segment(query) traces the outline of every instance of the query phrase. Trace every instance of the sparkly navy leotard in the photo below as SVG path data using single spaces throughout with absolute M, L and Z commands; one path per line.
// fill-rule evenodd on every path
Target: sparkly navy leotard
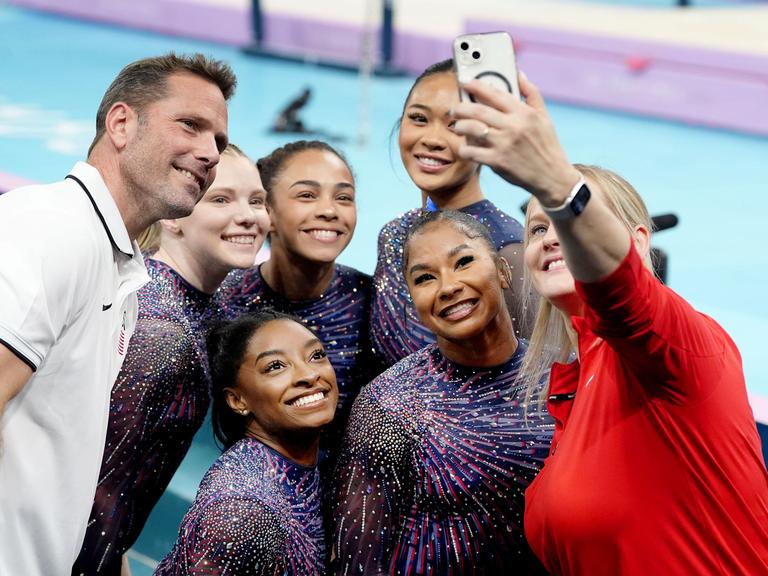
M 372 345 L 382 365 L 389 366 L 426 345 L 435 341 L 435 337 L 419 320 L 412 303 L 402 271 L 402 253 L 407 231 L 423 210 L 414 209 L 387 223 L 382 229 L 379 236 L 377 265 L 374 273 L 371 306 L 370 335 Z M 461 209 L 461 211 L 470 214 L 486 225 L 498 251 L 510 244 L 521 243 L 523 239 L 523 229 L 519 222 L 499 209 L 488 200 L 483 200 Z
M 319 475 L 316 467 L 307 467 L 296 464 L 254 438 L 246 438 L 239 441 L 222 455 L 207 472 L 200 485 L 195 501 L 183 519 L 176 544 L 154 573 L 158 576 L 216 575 L 227 576 L 319 576 L 325 574 L 324 557 L 325 553 Z
M 121 555 L 136 541 L 151 511 L 167 486 L 190 446 L 193 437 L 202 424 L 209 405 L 209 381 L 207 356 L 204 340 L 209 324 L 221 315 L 216 298 L 201 292 L 189 284 L 176 272 L 164 263 L 148 258 L 146 262 L 151 281 L 140 290 L 138 323 L 121 370 L 111 394 L 109 421 L 104 455 L 96 495 L 83 546 L 73 569 L 73 574 L 120 574 Z
M 523 524 L 524 491 L 541 467 L 549 447 L 553 424 L 547 415 L 533 411 L 525 420 L 524 388 L 514 382 L 526 347 L 521 342 L 512 358 L 498 368 L 474 369 L 458 365 L 445 358 L 435 343 L 398 362 L 362 390 L 353 407 L 330 496 L 333 501 L 335 573 L 349 575 L 464 575 L 533 574 L 540 570 L 524 539 Z

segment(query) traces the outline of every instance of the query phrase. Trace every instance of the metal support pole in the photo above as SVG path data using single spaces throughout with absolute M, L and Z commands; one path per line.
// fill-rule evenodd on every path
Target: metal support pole
M 384 0 L 383 7 L 381 30 L 381 67 L 387 69 L 391 66 L 394 48 L 393 45 L 394 34 L 393 27 L 393 0 Z
M 254 44 L 257 48 L 261 46 L 264 38 L 262 13 L 260 4 L 260 0 L 252 0 L 252 15 L 251 19 Z

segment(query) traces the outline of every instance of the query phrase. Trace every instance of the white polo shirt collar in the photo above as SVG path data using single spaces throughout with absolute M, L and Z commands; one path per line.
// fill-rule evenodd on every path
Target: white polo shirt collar
M 66 178 L 75 181 L 83 190 L 89 198 L 96 212 L 99 217 L 112 244 L 117 250 L 129 257 L 134 257 L 134 248 L 119 210 L 100 173 L 95 167 L 85 162 L 77 162 Z

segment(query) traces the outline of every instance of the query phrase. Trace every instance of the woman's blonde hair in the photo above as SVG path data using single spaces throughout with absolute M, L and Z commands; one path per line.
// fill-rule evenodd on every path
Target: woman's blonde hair
M 533 290 L 530 274 L 526 267 L 524 271 L 524 292 L 527 296 L 524 305 L 525 309 L 538 306 L 533 329 L 519 375 L 526 388 L 525 403 L 529 408 L 533 402 L 539 410 L 547 399 L 549 387 L 549 370 L 554 362 L 567 362 L 574 352 L 566 328 L 569 319 L 545 299 L 539 297 Z M 608 206 L 629 231 L 634 231 L 637 226 L 645 227 L 648 231 L 652 231 L 652 223 L 645 204 L 635 188 L 619 175 L 609 170 L 597 166 L 576 164 L 575 168 L 589 181 L 599 189 Z M 526 220 L 524 240 L 524 249 L 528 247 L 529 240 L 528 225 L 531 209 L 530 203 L 526 212 Z M 653 270 L 650 254 L 644 254 L 643 259 L 645 264 L 649 269 Z M 546 380 L 546 385 L 541 384 Z
M 156 221 L 140 233 L 137 240 L 142 253 L 154 253 L 160 246 L 162 227 L 159 221 Z
M 152 253 L 158 250 L 160 246 L 162 234 L 162 226 L 159 221 L 152 224 L 139 234 L 137 241 L 142 252 L 145 253 Z M 224 155 L 239 156 L 250 159 L 236 144 L 229 143 L 221 154 Z

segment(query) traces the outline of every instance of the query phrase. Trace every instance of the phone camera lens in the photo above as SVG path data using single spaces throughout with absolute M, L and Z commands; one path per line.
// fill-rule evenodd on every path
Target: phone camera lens
M 478 60 L 479 59 L 481 55 L 479 51 L 476 51 L 472 52 L 472 58 L 476 60 Z
M 468 50 L 469 46 L 470 45 L 466 42 L 463 42 L 460 44 L 460 48 L 465 51 Z

